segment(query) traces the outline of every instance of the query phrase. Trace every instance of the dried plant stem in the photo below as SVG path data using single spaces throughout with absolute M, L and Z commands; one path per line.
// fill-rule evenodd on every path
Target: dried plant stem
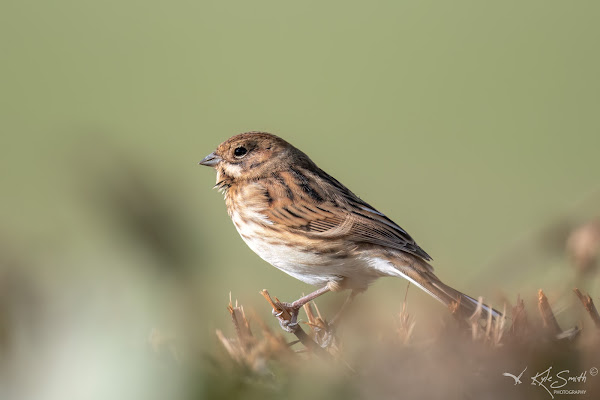
M 221 342 L 229 355 L 233 360 L 240 363 L 242 362 L 242 358 L 241 354 L 232 344 L 230 340 L 225 337 L 221 330 L 217 329 L 216 334 L 218 338 Z
M 230 292 L 230 300 L 227 308 L 232 318 L 232 322 L 235 328 L 238 337 L 240 341 L 245 347 L 249 346 L 251 339 L 253 335 L 244 311 L 243 307 L 239 307 L 236 300 L 235 306 L 233 305 Z
M 584 294 L 577 288 L 575 288 L 574 291 L 591 317 L 595 324 L 596 328 L 600 329 L 600 316 L 589 294 Z
M 549 304 L 548 300 L 546 296 L 540 288 L 538 294 L 538 307 L 543 320 L 544 326 L 551 330 L 553 334 L 558 335 L 562 333 L 562 330 L 559 325 Z
M 307 315 L 308 323 L 309 326 L 322 330 L 327 330 L 327 325 L 321 315 L 317 306 L 313 303 L 315 307 L 317 313 L 316 317 L 312 308 L 311 303 L 307 303 L 302 307 Z
M 516 305 L 512 309 L 512 314 L 511 312 L 512 320 L 511 331 L 514 336 L 524 336 L 528 328 L 527 314 L 526 313 L 523 299 L 518 294 Z
M 500 346 L 501 344 L 507 317 L 506 314 L 506 302 L 503 307 L 503 311 L 501 315 L 495 323 L 494 325 L 493 340 L 493 344 L 497 346 Z
M 402 306 L 402 310 L 399 315 L 398 326 L 397 332 L 399 337 L 404 345 L 408 344 L 410 340 L 416 323 L 407 310 L 407 299 L 408 293 L 410 286 L 410 282 L 408 282 Z

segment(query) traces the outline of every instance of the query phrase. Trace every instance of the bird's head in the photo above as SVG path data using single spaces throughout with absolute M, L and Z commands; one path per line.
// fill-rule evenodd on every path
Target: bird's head
M 219 145 L 215 151 L 204 158 L 199 164 L 213 167 L 218 171 L 217 180 L 229 179 L 231 180 L 246 179 L 250 180 L 265 177 L 274 172 L 284 170 L 296 163 L 311 162 L 306 155 L 279 137 L 265 132 L 247 132 L 232 137 Z

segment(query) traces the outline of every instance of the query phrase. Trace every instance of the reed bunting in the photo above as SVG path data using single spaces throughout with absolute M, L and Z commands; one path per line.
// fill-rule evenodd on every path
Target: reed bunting
M 216 186 L 224 195 L 228 213 L 239 233 L 248 246 L 264 260 L 297 279 L 319 287 L 316 291 L 292 303 L 285 303 L 295 324 L 299 308 L 325 292 L 351 289 L 351 298 L 357 293 L 366 290 L 369 284 L 379 277 L 388 276 L 405 278 L 445 305 L 454 307 L 461 315 L 468 316 L 475 311 L 478 301 L 442 283 L 433 272 L 430 257 L 405 230 L 357 196 L 334 178 L 321 169 L 304 153 L 277 136 L 262 132 L 249 132 L 234 136 L 219 145 L 217 149 L 202 160 L 199 164 L 215 168 L 217 172 Z M 484 305 L 484 309 L 496 316 L 498 312 Z

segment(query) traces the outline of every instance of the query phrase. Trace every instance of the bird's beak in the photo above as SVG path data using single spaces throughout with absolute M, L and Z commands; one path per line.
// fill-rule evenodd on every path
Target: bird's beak
M 213 152 L 207 156 L 201 161 L 198 163 L 201 165 L 213 167 L 217 165 L 222 159 Z

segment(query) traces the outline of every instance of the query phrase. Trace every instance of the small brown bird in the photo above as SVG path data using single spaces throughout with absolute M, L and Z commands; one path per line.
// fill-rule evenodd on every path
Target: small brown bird
M 321 288 L 295 302 L 286 304 L 292 314 L 295 325 L 299 307 L 326 292 L 351 289 L 350 299 L 357 293 L 366 290 L 369 284 L 379 277 L 390 276 L 405 278 L 445 305 L 457 304 L 461 314 L 467 316 L 474 312 L 478 301 L 444 284 L 436 277 L 430 264 L 431 258 L 405 230 L 357 196 L 335 179 L 321 169 L 305 154 L 279 137 L 263 132 L 248 132 L 231 137 L 201 161 L 201 165 L 214 167 L 217 172 L 217 188 L 224 193 L 228 212 L 239 233 L 248 246 L 264 260 L 295 278 Z M 484 305 L 484 309 L 496 316 L 498 312 Z

